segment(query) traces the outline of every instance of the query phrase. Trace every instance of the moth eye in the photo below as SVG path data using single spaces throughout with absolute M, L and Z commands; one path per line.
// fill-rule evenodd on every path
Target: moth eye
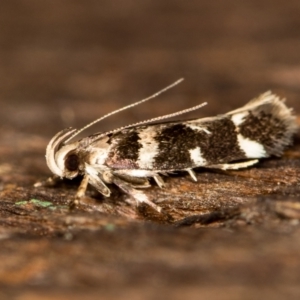
M 77 171 L 79 167 L 79 159 L 78 155 L 77 155 L 73 153 L 73 154 L 68 155 L 66 159 L 65 160 L 65 168 L 69 171 Z

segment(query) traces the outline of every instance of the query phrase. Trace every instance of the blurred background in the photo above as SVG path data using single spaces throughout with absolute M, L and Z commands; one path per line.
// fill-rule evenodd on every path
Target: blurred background
M 221 113 L 242 105 L 255 96 L 270 89 L 288 98 L 291 106 L 295 106 L 298 99 L 300 79 L 300 2 L 296 0 L 285 1 L 279 0 L 212 1 L 154 0 L 135 1 L 131 0 L 100 1 L 96 0 L 42 0 L 2 0 L 0 6 L 0 109 L 1 128 L 50 138 L 56 132 L 66 126 L 79 127 L 110 111 L 148 96 L 181 77 L 185 78 L 184 83 L 153 101 L 119 115 L 93 128 L 92 132 L 110 129 L 125 124 L 186 108 L 205 101 L 209 102 L 208 106 L 193 114 L 193 117 Z

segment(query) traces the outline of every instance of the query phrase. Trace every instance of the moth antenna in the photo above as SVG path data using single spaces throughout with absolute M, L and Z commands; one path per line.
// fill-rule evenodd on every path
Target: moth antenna
M 179 111 L 169 114 L 153 118 L 145 120 L 135 123 L 118 128 L 110 131 L 103 134 L 97 135 L 97 139 L 101 138 L 102 136 L 114 133 L 124 129 L 126 129 L 137 126 L 163 120 L 177 116 L 196 110 L 208 104 L 205 101 L 204 103 Z
M 82 128 L 78 130 L 64 142 L 67 143 L 80 133 L 90 127 L 106 118 L 125 110 L 133 107 L 143 103 L 154 98 L 158 96 L 164 92 L 172 88 L 180 83 L 185 79 L 183 78 L 181 78 L 170 85 L 157 92 L 149 97 L 143 99 L 139 101 L 126 106 L 111 112 L 103 116 L 88 124 Z

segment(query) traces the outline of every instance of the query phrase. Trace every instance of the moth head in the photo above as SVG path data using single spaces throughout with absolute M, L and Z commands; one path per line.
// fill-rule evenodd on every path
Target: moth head
M 54 174 L 62 178 L 65 177 L 70 179 L 75 177 L 78 175 L 80 162 L 76 149 L 78 148 L 79 142 L 69 143 L 71 144 L 65 143 L 76 130 L 76 129 L 69 128 L 60 132 L 53 137 L 49 143 L 46 150 L 46 161 L 49 168 Z

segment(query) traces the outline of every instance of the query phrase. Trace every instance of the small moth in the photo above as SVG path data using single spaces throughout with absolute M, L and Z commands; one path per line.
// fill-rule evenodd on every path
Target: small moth
M 78 190 L 76 198 L 84 196 L 88 183 L 105 196 L 109 197 L 111 192 L 107 184 L 115 184 L 139 204 L 144 202 L 160 212 L 161 208 L 151 201 L 141 189 L 150 187 L 149 178 L 153 178 L 159 187 L 164 187 L 164 182 L 161 176 L 178 171 L 186 171 L 195 182 L 197 178 L 193 169 L 199 167 L 223 169 L 239 169 L 254 165 L 260 158 L 282 155 L 283 151 L 292 141 L 292 137 L 297 130 L 296 120 L 291 111 L 282 100 L 271 92 L 267 92 L 252 100 L 244 106 L 228 113 L 212 117 L 179 121 L 162 122 L 162 120 L 195 110 L 206 104 L 204 103 L 188 109 L 130 125 L 104 133 L 97 133 L 74 142 L 69 141 L 85 129 L 106 118 L 121 111 L 145 102 L 155 97 L 181 82 L 181 79 L 155 94 L 147 98 L 112 112 L 98 119 L 79 130 L 68 128 L 61 131 L 54 136 L 49 143 L 46 150 L 46 157 L 47 165 L 54 174 L 60 177 L 72 179 L 78 175 L 83 175 L 83 179 Z

